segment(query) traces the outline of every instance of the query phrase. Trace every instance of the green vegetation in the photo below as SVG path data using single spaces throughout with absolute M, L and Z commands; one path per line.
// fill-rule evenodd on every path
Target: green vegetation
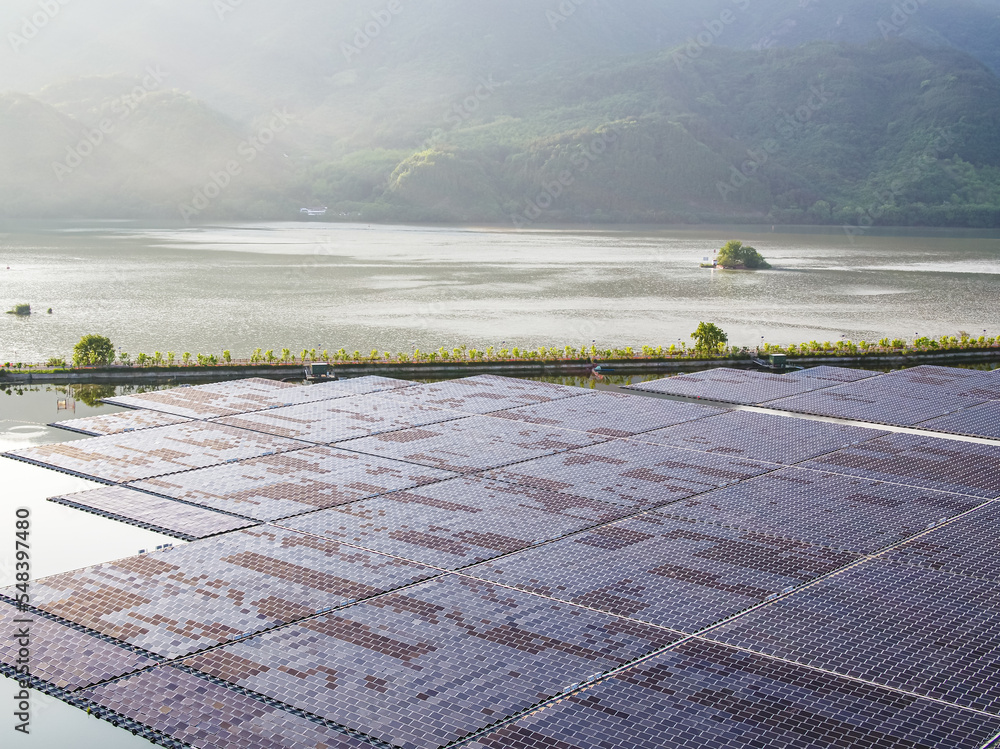
M 115 361 L 115 349 L 111 341 L 106 337 L 94 334 L 83 336 L 74 348 L 73 361 L 75 366 L 94 366 L 109 365 Z
M 715 263 L 722 268 L 768 269 L 772 268 L 754 247 L 743 245 L 741 241 L 731 240 L 719 250 Z
M 1000 68 L 1000 15 L 980 2 L 933 3 L 906 17 L 905 29 L 887 32 L 878 23 L 893 16 L 896 0 L 827 0 L 790 9 L 788 0 L 756 0 L 743 10 L 730 0 L 634 0 L 628 13 L 610 13 L 599 3 L 575 3 L 570 18 L 549 18 L 535 0 L 511 0 L 486 10 L 464 0 L 439 0 L 417 14 L 402 13 L 388 34 L 347 62 L 340 47 L 371 3 L 301 0 L 299 11 L 311 24 L 264 24 L 256 8 L 241 11 L 241 22 L 261 31 L 219 41 L 216 74 L 194 81 L 169 79 L 149 93 L 93 154 L 58 181 L 52 173 L 53 154 L 64 154 L 87 123 L 99 122 L 136 82 L 116 75 L 69 80 L 69 76 L 108 68 L 104 55 L 135 54 L 115 37 L 99 59 L 86 52 L 46 63 L 66 81 L 35 93 L 0 94 L 0 214 L 12 216 L 171 216 L 216 174 L 277 102 L 295 101 L 296 121 L 250 161 L 194 218 L 296 218 L 301 205 L 327 204 L 331 219 L 376 221 L 488 221 L 525 226 L 545 222 L 604 222 L 822 224 L 864 228 L 874 225 L 1000 226 L 1000 83 L 994 71 Z M 708 46 L 691 40 L 725 9 L 734 18 Z M 156 49 L 182 48 L 187 41 L 169 31 L 185 24 L 165 24 Z M 121 38 L 140 39 L 149 32 L 138 27 Z M 313 51 L 306 60 L 282 53 L 306 49 Z M 200 86 L 192 95 L 168 89 Z M 95 15 L 109 0 L 95 0 Z
M 31 309 L 30 304 L 22 303 L 24 304 L 18 304 L 6 313 L 9 314 L 19 316 L 31 316 Z
M 700 322 L 696 331 L 691 334 L 691 338 L 696 340 L 695 351 L 701 354 L 717 354 L 723 351 L 725 345 L 728 341 L 728 337 L 723 330 L 713 323 Z
M 966 332 L 938 338 L 922 337 L 911 340 L 883 338 L 876 342 L 846 340 L 780 345 L 764 343 L 758 349 L 729 345 L 727 334 L 715 324 L 702 322 L 691 336 L 695 346 L 680 345 L 601 348 L 594 345 L 577 348 L 570 346 L 541 346 L 530 349 L 517 347 L 501 348 L 490 346 L 480 349 L 463 346 L 426 352 L 416 349 L 411 353 L 372 350 L 367 356 L 358 351 L 349 352 L 342 348 L 333 352 L 324 351 L 313 356 L 314 350 L 304 350 L 305 357 L 290 355 L 284 360 L 271 350 L 263 353 L 258 348 L 249 358 L 239 359 L 211 354 L 189 354 L 178 363 L 169 352 L 167 358 L 139 354 L 134 361 L 124 352 L 117 366 L 125 369 L 132 367 L 167 371 L 176 368 L 244 367 L 248 368 L 281 366 L 296 369 L 309 362 L 349 365 L 470 364 L 514 362 L 561 362 L 585 365 L 600 362 L 624 361 L 715 360 L 721 359 L 750 360 L 757 354 L 783 353 L 794 359 L 808 358 L 905 356 L 940 353 L 990 353 L 1000 356 L 1000 336 L 973 336 Z M 5 363 L 5 368 L 12 371 L 29 369 L 36 372 L 64 368 L 64 360 L 53 357 L 45 364 Z M 97 357 L 109 356 L 96 366 L 113 366 L 114 358 L 110 342 L 106 338 L 93 345 Z M 78 354 L 92 361 L 91 354 L 74 352 L 74 366 L 95 366 L 78 358 Z M 99 336 L 85 336 L 77 348 L 91 338 L 103 339 Z

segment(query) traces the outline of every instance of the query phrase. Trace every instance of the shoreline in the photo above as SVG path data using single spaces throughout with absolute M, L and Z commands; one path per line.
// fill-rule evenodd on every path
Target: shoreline
M 407 362 L 331 363 L 328 371 L 342 379 L 371 375 L 412 379 L 449 379 L 484 374 L 492 374 L 516 377 L 549 376 L 589 376 L 597 366 L 605 368 L 608 374 L 633 375 L 680 373 L 722 367 L 745 369 L 761 369 L 749 359 L 715 358 L 691 358 L 661 359 L 633 358 L 614 360 L 566 360 L 454 362 Z M 105 383 L 110 384 L 169 384 L 193 381 L 223 381 L 256 377 L 271 379 L 306 380 L 306 366 L 299 364 L 200 365 L 163 367 L 138 367 L 124 366 L 33 372 L 0 370 L 0 385 Z M 824 355 L 787 358 L 788 365 L 807 367 L 825 365 L 865 368 L 912 366 L 920 364 L 989 363 L 1000 364 L 1000 349 L 967 351 L 896 353 L 844 356 Z

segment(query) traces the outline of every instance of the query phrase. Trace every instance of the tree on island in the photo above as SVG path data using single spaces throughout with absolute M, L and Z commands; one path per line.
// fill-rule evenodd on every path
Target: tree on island
M 715 263 L 723 268 L 770 269 L 771 267 L 755 248 L 743 245 L 741 241 L 732 240 L 720 249 Z
M 99 335 L 92 334 L 83 336 L 74 348 L 73 362 L 77 366 L 110 365 L 115 359 L 115 351 L 114 346 L 109 338 Z
M 696 340 L 695 350 L 702 353 L 716 354 L 720 352 L 724 346 L 728 341 L 728 336 L 724 331 L 713 323 L 700 322 L 698 327 L 695 332 L 691 334 L 691 338 Z

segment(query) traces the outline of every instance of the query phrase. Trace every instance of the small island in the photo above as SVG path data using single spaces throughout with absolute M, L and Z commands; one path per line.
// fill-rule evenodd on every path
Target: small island
M 31 316 L 31 309 L 30 304 L 23 303 L 17 305 L 12 309 L 6 312 L 8 314 L 18 316 Z
M 701 267 L 710 268 L 719 268 L 729 270 L 766 270 L 772 267 L 755 248 L 744 244 L 740 241 L 731 240 L 720 249 L 714 262 L 703 263 Z

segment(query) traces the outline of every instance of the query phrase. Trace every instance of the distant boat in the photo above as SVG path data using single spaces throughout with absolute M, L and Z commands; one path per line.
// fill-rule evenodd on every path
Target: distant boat
M 328 208 L 326 207 L 308 208 L 304 207 L 300 209 L 300 213 L 304 216 L 310 217 L 314 217 L 325 216 L 327 212 Z

